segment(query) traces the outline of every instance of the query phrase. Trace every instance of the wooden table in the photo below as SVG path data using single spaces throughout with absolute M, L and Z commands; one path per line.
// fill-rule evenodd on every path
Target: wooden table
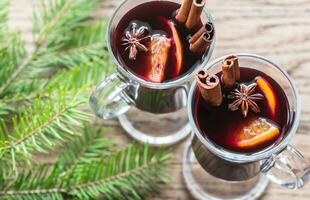
M 310 1 L 305 0 L 211 0 L 208 3 L 208 7 L 214 16 L 217 36 L 216 49 L 213 54 L 213 59 L 222 55 L 237 52 L 248 52 L 260 54 L 271 58 L 277 63 L 281 64 L 295 80 L 301 96 L 302 104 L 302 116 L 300 125 L 297 134 L 292 141 L 292 144 L 302 151 L 307 158 L 310 159 L 310 136 L 308 132 L 310 129 L 310 23 Z M 185 200 L 192 199 L 187 190 L 184 184 L 181 172 L 181 160 L 184 144 L 184 142 L 173 147 L 173 167 L 169 171 L 173 178 L 173 184 L 166 187 L 160 194 L 156 195 L 153 199 L 172 199 Z M 12 0 L 11 9 L 11 26 L 20 28 L 25 38 L 28 50 L 32 50 L 33 46 L 31 19 L 32 6 L 38 3 L 39 0 Z M 300 190 L 294 191 L 281 188 L 275 184 L 271 184 L 261 199 L 268 200 L 302 200 L 310 199 L 310 184 Z M 115 127 L 113 130 L 113 138 L 125 145 L 130 140 L 119 126 L 117 121 L 110 121 L 105 123 Z M 108 17 L 120 0 L 102 0 L 101 9 L 96 15 Z

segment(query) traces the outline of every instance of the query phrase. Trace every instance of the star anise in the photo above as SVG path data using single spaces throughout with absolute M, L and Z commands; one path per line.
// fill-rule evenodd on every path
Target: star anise
M 236 89 L 232 92 L 228 96 L 229 99 L 233 99 L 234 101 L 228 105 L 228 108 L 232 111 L 238 110 L 240 106 L 241 107 L 241 111 L 244 117 L 246 117 L 250 108 L 253 112 L 258 113 L 260 112 L 260 109 L 256 102 L 256 101 L 264 99 L 263 95 L 259 93 L 254 93 L 257 86 L 256 82 L 251 84 L 247 85 L 243 84 L 240 84 L 239 89 Z
M 125 34 L 122 39 L 122 45 L 125 46 L 125 52 L 128 51 L 129 51 L 129 59 L 131 60 L 135 60 L 137 55 L 138 51 L 143 51 L 145 52 L 149 50 L 147 48 L 143 43 L 147 41 L 151 38 L 148 34 L 149 32 L 147 27 L 146 26 L 142 26 L 138 28 L 138 26 L 136 23 L 132 23 L 130 26 L 129 30 L 125 32 Z

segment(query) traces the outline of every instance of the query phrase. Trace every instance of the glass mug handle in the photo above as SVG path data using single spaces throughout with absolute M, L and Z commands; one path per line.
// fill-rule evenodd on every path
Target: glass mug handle
M 310 179 L 310 166 L 309 161 L 306 160 L 300 152 L 290 145 L 288 145 L 283 151 L 278 154 L 271 157 L 264 162 L 261 168 L 262 173 L 266 175 L 270 180 L 284 187 L 291 189 L 295 189 L 303 187 Z
M 103 119 L 111 119 L 120 115 L 126 112 L 130 107 L 130 106 L 134 104 L 134 100 L 137 96 L 138 85 L 130 81 L 125 81 L 119 73 L 115 72 L 108 77 L 104 80 L 93 90 L 89 100 L 89 103 L 96 116 Z

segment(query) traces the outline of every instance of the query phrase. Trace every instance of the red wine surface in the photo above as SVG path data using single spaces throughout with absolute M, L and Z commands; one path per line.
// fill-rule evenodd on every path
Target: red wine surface
M 269 107 L 269 103 L 266 98 L 257 102 L 261 112 L 255 113 L 250 109 L 246 118 L 241 113 L 240 108 L 235 111 L 228 110 L 228 104 L 232 102 L 232 100 L 226 97 L 232 92 L 222 89 L 224 98 L 221 107 L 212 107 L 206 104 L 197 88 L 194 102 L 194 114 L 196 122 L 200 130 L 204 135 L 206 137 L 218 145 L 234 152 L 257 152 L 271 145 L 281 137 L 283 137 L 287 129 L 289 128 L 291 120 L 288 111 L 288 102 L 284 92 L 280 86 L 270 77 L 262 72 L 253 69 L 240 67 L 241 79 L 235 88 L 238 88 L 238 84 L 242 83 L 247 84 L 253 83 L 256 77 L 261 77 L 271 85 L 275 100 L 274 114 L 271 113 Z M 279 129 L 280 133 L 278 137 L 272 139 L 254 146 L 242 148 L 236 144 L 236 133 L 250 121 L 258 118 L 264 118 L 271 122 Z M 264 94 L 258 86 L 255 92 Z M 220 78 L 221 73 L 218 74 Z
M 198 26 L 192 30 L 186 30 L 183 25 L 177 24 L 174 19 L 175 14 L 181 4 L 167 1 L 153 1 L 151 2 L 144 3 L 128 11 L 120 21 L 115 31 L 115 35 L 111 45 L 115 47 L 117 56 L 120 62 L 128 69 L 136 75 L 145 80 L 153 82 L 152 81 L 149 76 L 149 57 L 150 47 L 147 52 L 140 51 L 138 52 L 135 60 L 129 59 L 129 55 L 128 51 L 125 51 L 126 46 L 123 45 L 122 40 L 126 31 L 130 30 L 130 24 L 136 23 L 138 27 L 147 26 L 151 36 L 157 34 L 166 36 L 168 39 L 172 39 L 171 46 L 169 50 L 168 60 L 164 72 L 164 78 L 161 82 L 170 81 L 177 78 L 191 69 L 193 69 L 202 62 L 203 54 L 193 54 L 189 49 L 189 44 L 188 40 L 191 34 L 195 33 L 203 23 L 200 22 Z M 179 46 L 183 48 L 177 52 L 176 47 L 178 41 L 171 28 L 172 27 L 170 23 L 172 23 L 180 40 Z M 181 68 L 180 72 L 178 72 L 178 68 Z M 182 58 L 178 60 L 178 56 Z M 147 44 L 145 44 L 146 48 Z

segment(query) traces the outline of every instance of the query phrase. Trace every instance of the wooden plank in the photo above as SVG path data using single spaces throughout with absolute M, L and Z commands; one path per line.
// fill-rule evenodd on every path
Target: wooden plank
M 276 62 L 282 65 L 289 73 L 294 78 L 300 93 L 302 104 L 302 116 L 300 125 L 297 134 L 291 142 L 304 153 L 305 157 L 310 158 L 310 137 L 309 133 L 310 127 L 310 91 L 309 87 L 310 81 L 310 11 L 310 1 L 306 0 L 295 0 L 293 1 L 285 0 L 215 0 L 213 1 L 208 1 L 208 8 L 212 12 L 215 19 L 215 25 L 217 37 L 216 48 L 212 57 L 213 59 L 221 55 L 238 52 L 248 52 L 260 54 L 271 58 Z M 162 190 L 161 194 L 156 195 L 152 199 L 171 199 L 185 200 L 192 199 L 186 188 L 182 177 L 181 164 L 182 155 L 185 142 L 172 147 L 173 151 L 172 168 L 168 170 L 172 177 L 173 183 Z M 31 51 L 33 48 L 31 17 L 32 6 L 38 4 L 39 0 L 12 0 L 10 18 L 10 26 L 20 28 L 27 44 L 27 48 Z M 300 190 L 293 191 L 282 188 L 274 184 L 271 184 L 261 199 L 268 200 L 280 199 L 284 200 L 286 199 L 295 200 L 310 199 L 310 184 Z M 118 141 L 121 145 L 125 145 L 132 140 L 121 129 L 116 121 L 108 121 L 103 123 L 113 127 L 113 132 L 108 136 Z M 118 0 L 102 0 L 100 10 L 93 15 L 99 17 L 108 17 L 113 12 L 113 8 L 121 1 Z

